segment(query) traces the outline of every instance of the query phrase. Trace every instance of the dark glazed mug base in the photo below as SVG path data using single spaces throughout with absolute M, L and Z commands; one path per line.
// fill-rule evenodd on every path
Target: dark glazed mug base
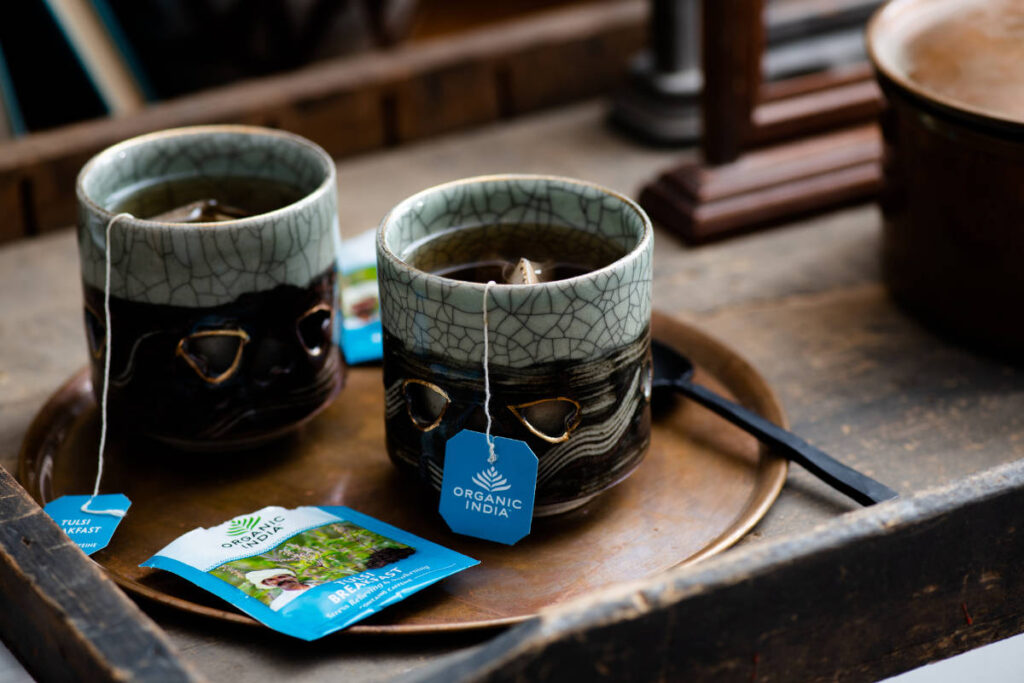
M 523 441 L 539 459 L 534 517 L 555 515 L 577 508 L 627 478 L 644 459 L 650 443 L 651 411 L 648 386 L 651 375 L 649 330 L 634 342 L 589 362 L 562 361 L 535 365 L 526 369 L 491 368 L 491 432 L 495 436 Z M 461 364 L 443 357 L 411 353 L 395 336 L 384 331 L 384 382 L 386 389 L 386 438 L 388 455 L 397 468 L 417 478 L 426 488 L 439 493 L 442 483 L 447 442 L 462 430 L 486 431 L 487 424 L 480 366 L 472 363 Z M 541 404 L 582 411 L 565 434 L 543 433 L 529 421 L 528 407 Z
M 179 450 L 198 453 L 230 453 L 252 449 L 286 437 L 307 424 L 327 409 L 344 389 L 347 366 L 340 362 L 328 390 L 320 401 L 308 412 L 284 424 L 278 424 L 265 431 L 251 431 L 219 438 L 196 438 L 176 436 L 149 430 L 141 429 L 134 431 L 137 435 L 156 441 Z M 101 399 L 97 396 L 97 405 Z M 340 361 L 340 353 L 335 350 L 338 355 Z

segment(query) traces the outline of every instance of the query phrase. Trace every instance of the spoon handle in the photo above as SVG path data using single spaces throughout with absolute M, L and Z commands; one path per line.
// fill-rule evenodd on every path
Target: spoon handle
M 750 433 L 763 443 L 775 449 L 790 460 L 798 463 L 817 477 L 862 505 L 868 505 L 896 498 L 897 492 L 861 473 L 841 463 L 797 436 L 739 405 L 724 398 L 703 386 L 682 379 L 671 383 L 676 390 Z

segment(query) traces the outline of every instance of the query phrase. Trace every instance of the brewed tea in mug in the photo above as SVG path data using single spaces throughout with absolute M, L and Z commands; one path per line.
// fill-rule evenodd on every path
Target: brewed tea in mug
M 515 269 L 524 259 L 528 262 L 537 281 L 542 282 L 567 279 L 606 267 L 627 254 L 626 250 L 610 239 L 570 226 L 534 224 L 507 225 L 504 230 L 496 226 L 479 226 L 456 228 L 430 236 L 410 245 L 402 252 L 402 258 L 415 268 L 450 279 L 482 283 L 489 282 L 518 284 L 523 278 Z
M 101 153 L 86 165 L 79 178 L 79 242 L 83 273 L 84 311 L 95 392 L 103 390 L 105 354 L 104 274 L 108 257 L 111 272 L 109 413 L 113 429 L 137 432 L 189 448 L 221 450 L 248 446 L 288 431 L 326 406 L 341 387 L 342 362 L 333 341 L 337 228 L 335 175 L 332 159 L 312 143 L 286 133 L 239 126 L 212 126 L 168 131 L 130 140 Z

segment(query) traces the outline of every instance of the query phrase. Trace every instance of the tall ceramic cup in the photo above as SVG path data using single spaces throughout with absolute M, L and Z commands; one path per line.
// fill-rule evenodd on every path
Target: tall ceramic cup
M 110 352 L 109 411 L 112 428 L 139 432 L 189 448 L 214 449 L 243 447 L 286 432 L 324 407 L 340 389 L 343 365 L 332 340 L 337 232 L 337 205 L 334 163 L 322 149 L 297 136 L 273 130 L 238 126 L 208 126 L 165 131 L 128 140 L 103 151 L 86 164 L 78 177 L 78 232 L 87 337 L 92 358 L 92 380 L 98 397 L 103 389 L 105 356 Z M 216 189 L 219 183 L 250 180 L 255 193 L 286 186 L 297 201 L 265 213 L 219 222 L 180 223 L 121 216 L 114 220 L 117 201 L 137 189 L 156 185 L 167 188 L 158 198 L 163 205 L 185 204 L 197 197 L 174 195 L 176 181 Z M 111 348 L 106 347 L 105 292 L 109 265 Z
M 525 441 L 539 459 L 534 515 L 556 514 L 580 505 L 628 476 L 640 464 L 650 442 L 650 340 L 652 229 L 649 219 L 634 202 L 609 190 L 575 180 L 543 176 L 508 175 L 465 179 L 433 188 L 406 199 L 391 211 L 379 228 L 377 245 L 384 344 L 387 450 L 394 463 L 437 491 L 441 485 L 447 440 L 463 429 L 485 431 L 482 318 L 485 284 L 455 280 L 421 271 L 400 256 L 413 244 L 450 229 L 487 226 L 483 240 L 494 231 L 516 230 L 518 225 L 565 226 L 612 241 L 625 255 L 609 265 L 576 277 L 538 284 L 491 286 L 487 300 L 492 429 L 494 435 Z

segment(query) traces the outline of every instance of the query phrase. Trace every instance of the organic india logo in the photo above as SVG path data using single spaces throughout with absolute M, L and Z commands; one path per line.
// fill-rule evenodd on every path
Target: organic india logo
M 254 529 L 259 523 L 261 518 L 257 516 L 255 517 L 241 518 L 231 521 L 226 534 L 233 537 L 248 533 Z
M 482 489 L 491 493 L 503 491 L 512 488 L 507 479 L 498 472 L 492 465 L 489 469 L 479 472 L 471 478 L 473 482 Z
M 499 517 L 510 518 L 510 511 L 521 511 L 523 507 L 523 500 L 507 494 L 499 494 L 513 488 L 509 481 L 493 465 L 471 477 L 471 481 L 478 489 L 470 487 L 455 486 L 452 490 L 453 495 L 459 499 L 464 499 L 465 510 Z
M 284 525 L 285 515 L 279 515 L 264 518 L 256 515 L 248 517 L 241 517 L 230 521 L 225 533 L 232 540 L 220 543 L 222 548 L 231 549 L 246 549 L 256 547 L 285 529 Z
M 510 512 L 523 510 L 523 500 L 506 493 L 513 486 L 493 465 L 471 476 L 471 481 L 477 488 L 470 486 L 455 486 L 451 489 L 452 495 L 464 502 L 464 510 L 472 512 L 477 512 L 492 516 L 510 518 Z

